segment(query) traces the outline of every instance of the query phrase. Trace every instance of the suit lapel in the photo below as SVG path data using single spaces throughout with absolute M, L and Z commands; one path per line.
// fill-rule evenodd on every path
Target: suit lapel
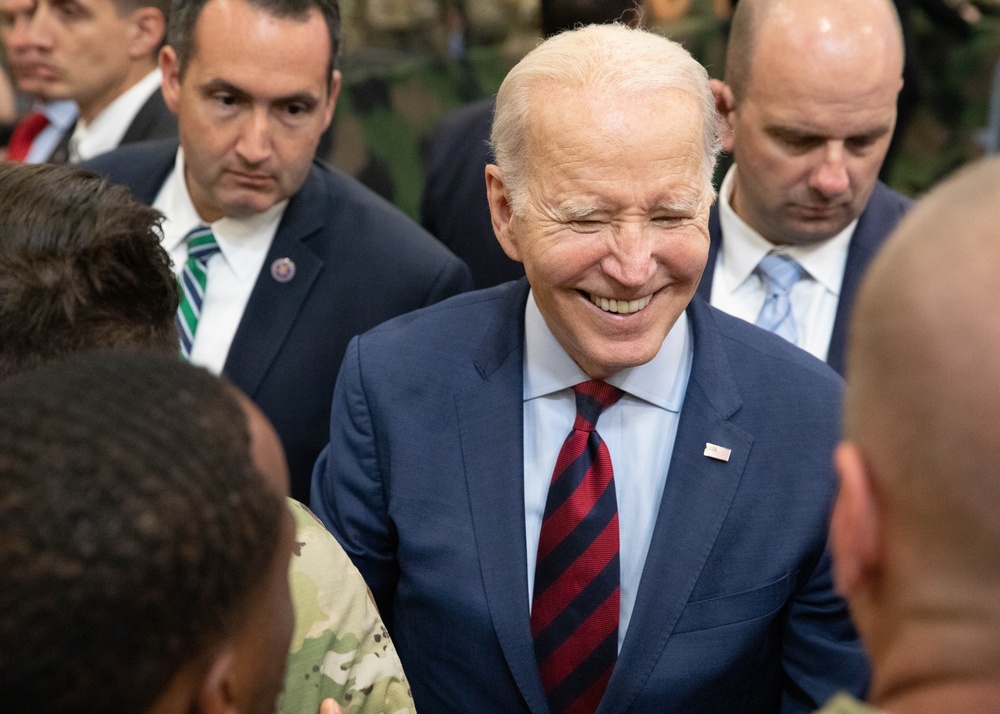
M 267 371 L 279 353 L 313 285 L 323 268 L 323 262 L 303 241 L 322 227 L 322 216 L 310 206 L 325 206 L 321 192 L 322 182 L 313 166 L 302 188 L 290 199 L 238 327 L 225 363 L 224 374 L 250 396 L 254 397 Z M 272 264 L 284 258 L 290 259 L 294 265 L 294 276 L 289 282 L 280 282 L 272 276 Z
M 696 297 L 688 310 L 695 345 L 694 362 L 683 406 L 668 476 L 629 627 L 615 670 L 598 712 L 608 714 L 626 711 L 639 693 L 661 655 L 692 592 L 721 529 L 740 482 L 753 438 L 727 421 L 742 403 L 709 308 Z M 732 449 L 728 463 L 704 456 L 706 442 Z
M 845 371 L 845 353 L 849 323 L 855 297 L 868 265 L 902 216 L 904 206 L 891 200 L 888 188 L 878 182 L 859 221 L 851 240 L 845 265 L 839 300 L 826 362 L 842 376 Z
M 475 360 L 481 381 L 457 395 L 456 406 L 476 544 L 489 610 L 500 645 L 511 672 L 529 708 L 536 713 L 547 713 L 547 705 L 537 668 L 529 622 L 523 479 L 523 353 L 524 311 L 528 287 L 527 280 L 522 280 L 508 291 L 501 309 Z

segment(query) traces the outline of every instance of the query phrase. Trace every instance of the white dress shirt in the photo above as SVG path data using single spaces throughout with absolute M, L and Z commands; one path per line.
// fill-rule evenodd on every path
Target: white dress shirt
M 192 347 L 190 361 L 216 374 L 221 373 L 234 337 L 288 202 L 286 199 L 264 212 L 247 219 L 223 218 L 209 224 L 221 251 L 207 262 L 207 285 L 201 313 Z M 174 167 L 152 205 L 165 215 L 162 245 L 170 256 L 175 274 L 179 275 L 187 261 L 187 248 L 184 238 L 195 226 L 207 224 L 199 216 L 193 204 L 184 179 L 183 150 L 179 148 Z
M 657 355 L 646 364 L 621 371 L 605 381 L 625 391 L 625 396 L 601 414 L 596 429 L 607 446 L 612 462 L 619 515 L 621 593 L 618 644 L 619 652 L 630 620 L 665 485 L 693 357 L 693 345 L 685 312 L 665 339 Z M 558 454 L 575 421 L 576 407 L 572 386 L 590 379 L 563 349 L 548 328 L 530 293 L 525 312 L 524 399 L 524 486 L 529 605 L 532 598 L 538 544 L 547 495 Z
M 116 98 L 89 123 L 81 118 L 77 123 L 69 144 L 69 161 L 74 162 L 84 161 L 117 148 L 135 117 L 154 92 L 160 91 L 162 77 L 158 67 Z
M 833 238 L 811 245 L 775 246 L 747 224 L 736 214 L 730 203 L 735 164 L 727 174 L 720 188 L 718 201 L 720 224 L 723 239 L 714 270 L 710 302 L 714 307 L 754 324 L 766 298 L 766 283 L 754 271 L 762 259 L 770 252 L 786 254 L 795 259 L 805 270 L 804 277 L 792 287 L 789 296 L 798 336 L 797 345 L 823 361 L 827 359 L 850 242 L 857 224 L 857 218 Z
M 65 101 L 52 101 L 33 110 L 42 112 L 50 122 L 35 138 L 25 158 L 25 163 L 42 163 L 47 161 L 61 142 L 65 134 L 72 126 L 77 117 L 78 110 L 75 101 L 63 100 Z

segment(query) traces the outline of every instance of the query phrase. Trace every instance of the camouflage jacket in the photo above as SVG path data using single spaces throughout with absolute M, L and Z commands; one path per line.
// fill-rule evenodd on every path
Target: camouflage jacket
M 297 525 L 296 548 L 290 568 L 290 580 L 296 623 L 287 664 L 284 690 L 277 709 L 280 714 L 316 714 L 321 701 L 329 696 L 335 698 L 347 714 L 407 714 L 415 711 L 410 689 L 396 652 L 362 577 L 334 538 L 305 506 L 289 499 L 289 504 Z
M 816 714 L 880 714 L 879 710 L 870 707 L 858 701 L 846 694 L 839 694 L 829 701 L 826 706 L 816 712 Z

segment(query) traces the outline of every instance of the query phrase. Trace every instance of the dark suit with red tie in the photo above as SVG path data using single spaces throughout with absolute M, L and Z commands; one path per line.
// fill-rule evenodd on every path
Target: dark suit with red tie
M 835 480 L 830 459 L 839 434 L 840 379 L 826 365 L 777 337 L 713 309 L 696 297 L 687 310 L 695 352 L 669 471 L 631 619 L 598 714 L 633 712 L 810 712 L 839 689 L 864 693 L 868 669 L 844 602 L 834 593 L 825 544 Z M 312 507 L 336 535 L 371 587 L 408 675 L 418 710 L 430 712 L 549 712 L 537 662 L 529 618 L 523 466 L 524 317 L 528 286 L 524 280 L 454 298 L 390 322 L 350 342 L 335 391 L 329 444 L 314 472 Z M 705 456 L 706 442 L 732 449 L 728 462 Z

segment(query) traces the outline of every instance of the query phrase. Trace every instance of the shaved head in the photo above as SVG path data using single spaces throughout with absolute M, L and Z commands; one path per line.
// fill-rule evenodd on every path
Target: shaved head
M 870 268 L 856 303 L 851 327 L 845 408 L 845 438 L 858 446 L 868 462 L 873 480 L 888 515 L 887 529 L 921 556 L 929 571 L 948 574 L 951 581 L 968 577 L 1000 579 L 1000 386 L 1000 320 L 996 319 L 1000 284 L 1000 242 L 996 231 L 1000 221 L 1000 160 L 990 160 L 963 171 L 931 192 L 906 218 Z
M 726 66 L 726 81 L 715 88 L 717 108 L 723 118 L 722 147 L 732 154 L 735 165 L 730 192 L 726 197 L 738 217 L 774 245 L 809 245 L 828 240 L 844 231 L 866 209 L 895 128 L 897 97 L 902 86 L 903 46 L 896 10 L 888 0 L 744 0 L 738 4 L 733 23 Z
M 901 77 L 903 57 L 903 40 L 898 15 L 892 2 L 888 0 L 744 0 L 737 4 L 732 20 L 727 51 L 725 79 L 738 100 L 743 97 L 751 81 L 757 46 L 766 47 L 792 65 L 801 64 L 804 56 L 836 62 L 863 52 L 878 64 L 898 65 L 895 75 Z M 817 66 L 828 68 L 826 63 Z

